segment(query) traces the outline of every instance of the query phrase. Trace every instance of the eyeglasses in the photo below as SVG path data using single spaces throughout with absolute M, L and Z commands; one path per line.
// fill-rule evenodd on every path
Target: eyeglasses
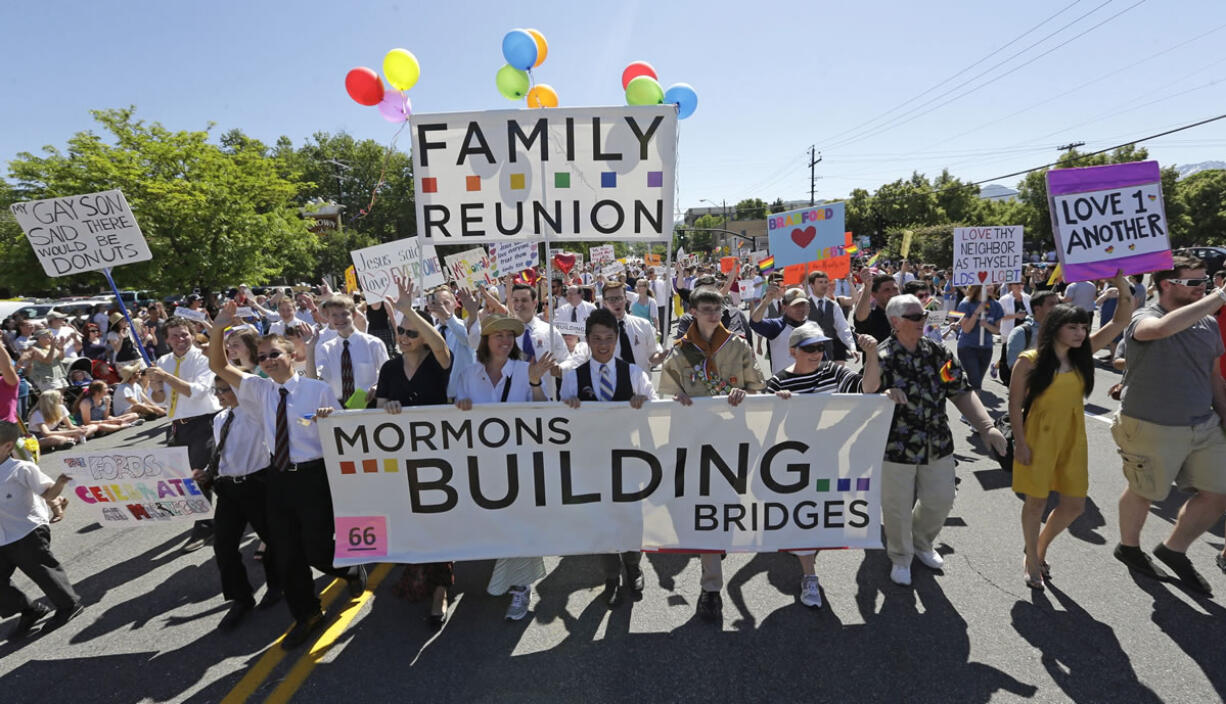
M 607 296 L 603 298 L 605 302 L 613 303 L 620 302 L 626 300 L 624 296 L 619 296 L 613 297 Z
M 921 292 L 914 295 L 920 300 L 925 300 L 931 298 L 931 294 L 925 292 Z
M 821 342 L 808 345 L 801 345 L 797 347 L 802 351 L 811 354 L 819 352 L 824 352 L 824 346 Z
M 1189 287 L 1202 287 L 1209 283 L 1210 279 L 1209 277 L 1202 277 L 1204 278 L 1186 279 L 1167 279 L 1172 283 Z
M 417 338 L 419 335 L 418 331 L 414 329 L 408 329 L 401 327 L 397 326 L 396 330 L 398 335 L 404 336 L 411 339 Z
M 919 322 L 925 320 L 928 316 L 928 312 L 924 311 L 925 312 L 903 314 L 898 317 L 914 322 Z
M 232 388 L 227 387 L 225 388 L 218 387 L 214 387 L 212 392 L 216 395 L 223 395 L 232 391 Z
M 278 351 L 273 351 L 267 354 L 262 354 L 257 356 L 257 362 L 261 363 L 265 361 L 270 359 L 274 359 L 278 358 L 282 356 L 282 352 Z

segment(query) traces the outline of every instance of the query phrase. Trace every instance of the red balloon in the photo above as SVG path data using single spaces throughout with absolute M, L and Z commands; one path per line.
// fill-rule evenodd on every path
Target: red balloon
M 640 76 L 648 76 L 658 81 L 658 77 L 653 67 L 648 63 L 644 61 L 634 61 L 623 70 L 622 79 L 623 90 L 626 90 L 631 80 Z
M 345 80 L 346 89 L 350 97 L 359 104 L 367 106 L 373 106 L 379 104 L 384 96 L 384 86 L 378 75 L 374 70 L 364 67 L 358 67 L 349 71 Z

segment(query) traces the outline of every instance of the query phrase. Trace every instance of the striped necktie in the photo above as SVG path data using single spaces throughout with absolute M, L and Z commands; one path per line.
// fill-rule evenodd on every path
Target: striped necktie
M 608 364 L 602 364 L 600 372 L 600 381 L 599 385 L 601 401 L 609 401 L 613 400 L 614 392 L 614 388 Z
M 290 444 L 287 406 L 289 391 L 283 387 L 279 389 L 280 397 L 276 412 L 274 449 L 272 466 L 279 471 L 286 471 L 290 463 Z

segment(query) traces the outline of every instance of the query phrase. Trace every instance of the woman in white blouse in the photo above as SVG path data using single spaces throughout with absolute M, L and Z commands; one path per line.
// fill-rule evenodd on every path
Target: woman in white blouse
M 493 313 L 481 321 L 481 340 L 476 353 L 477 363 L 463 369 L 458 378 L 456 388 L 456 406 L 462 410 L 470 410 L 476 404 L 546 401 L 542 380 L 555 366 L 552 355 L 546 351 L 531 362 L 521 360 L 516 340 L 524 334 L 524 324 L 516 318 Z M 487 590 L 492 595 L 511 594 L 511 602 L 506 613 L 507 620 L 520 620 L 527 614 L 531 595 L 529 585 L 545 575 L 544 560 L 540 557 L 504 558 L 497 560 Z

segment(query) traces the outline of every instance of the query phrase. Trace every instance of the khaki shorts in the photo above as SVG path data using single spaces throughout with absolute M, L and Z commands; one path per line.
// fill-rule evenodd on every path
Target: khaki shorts
M 1151 501 L 1161 501 L 1168 496 L 1172 482 L 1181 490 L 1226 494 L 1226 432 L 1217 416 L 1197 426 L 1165 426 L 1141 420 L 1118 413 L 1113 420 L 1111 430 L 1123 462 L 1123 472 L 1132 491 Z

